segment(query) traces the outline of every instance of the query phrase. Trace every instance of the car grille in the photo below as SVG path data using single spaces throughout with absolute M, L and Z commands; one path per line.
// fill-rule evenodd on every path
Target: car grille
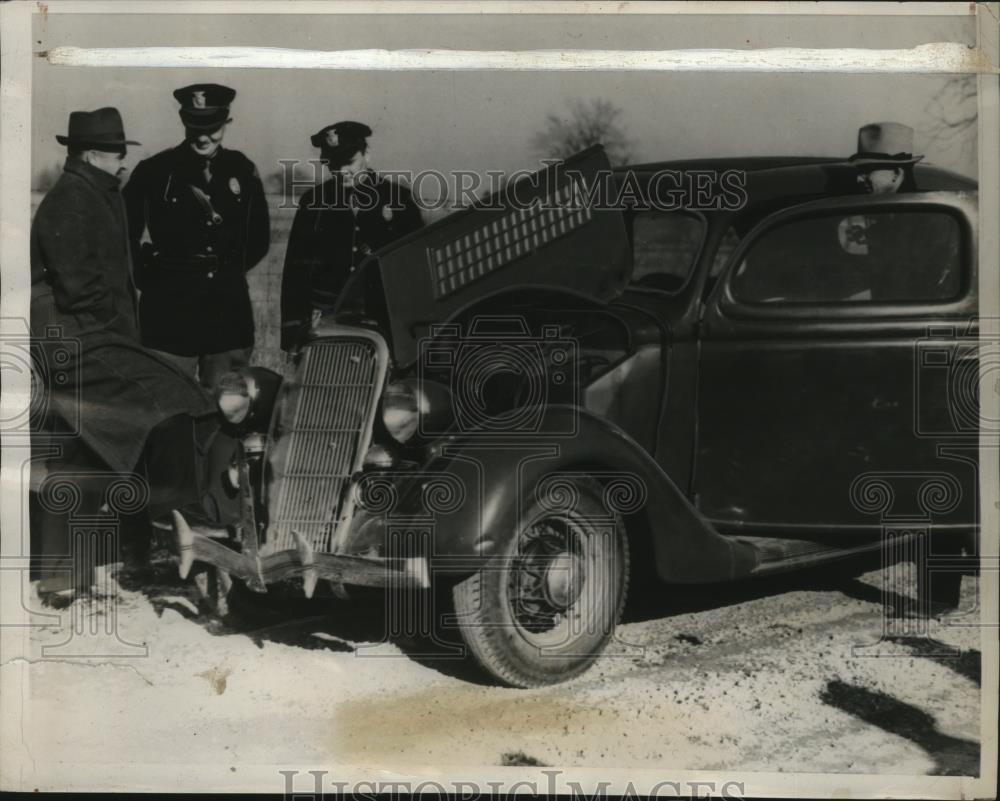
M 357 470 L 370 443 L 372 420 L 386 371 L 386 359 L 379 356 L 379 343 L 373 338 L 345 338 L 317 342 L 305 348 L 296 381 L 291 382 L 280 403 L 273 440 L 268 452 L 269 482 L 267 496 L 269 522 L 266 551 L 295 548 L 294 531 L 299 531 L 317 552 L 332 552 L 334 535 L 351 477 Z

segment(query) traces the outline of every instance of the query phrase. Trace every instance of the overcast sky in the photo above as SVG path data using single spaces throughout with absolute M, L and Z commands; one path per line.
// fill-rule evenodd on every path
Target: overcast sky
M 176 144 L 182 135 L 172 89 L 205 80 L 228 84 L 238 91 L 225 144 L 245 152 L 265 175 L 276 169 L 278 159 L 316 157 L 308 136 L 327 124 L 343 119 L 362 120 L 374 129 L 370 150 L 375 166 L 387 169 L 510 170 L 538 165 L 531 141 L 549 112 L 562 113 L 572 98 L 605 98 L 620 107 L 639 161 L 732 155 L 802 155 L 847 156 L 854 151 L 857 129 L 866 122 L 894 119 L 918 129 L 916 148 L 929 162 L 975 175 L 974 131 L 960 143 L 931 142 L 929 106 L 943 84 L 942 76 L 884 76 L 661 73 L 479 72 L 352 72 L 308 70 L 59 68 L 37 58 L 33 75 L 32 161 L 35 172 L 60 163 L 64 153 L 53 137 L 65 132 L 69 111 L 115 105 L 122 111 L 128 136 L 144 143 L 130 152 L 130 162 Z M 76 15 L 36 15 L 35 50 L 40 51 L 67 44 L 81 47 L 214 45 L 265 46 L 322 49 L 387 48 L 526 49 L 557 48 L 646 49 L 779 47 L 908 47 L 933 41 L 975 42 L 973 17 L 661 16 L 522 16 L 474 15 L 424 16 Z

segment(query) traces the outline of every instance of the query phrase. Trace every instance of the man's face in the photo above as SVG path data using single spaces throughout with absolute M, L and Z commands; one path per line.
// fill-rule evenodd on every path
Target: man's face
M 94 167 L 120 179 L 126 171 L 125 163 L 125 151 L 114 152 L 110 152 L 95 150 L 89 150 L 84 152 L 84 161 Z
M 339 171 L 345 186 L 352 186 L 356 180 L 357 176 L 367 168 L 367 161 L 364 153 L 359 151 L 353 155 L 350 161 L 339 168 Z
M 903 181 L 903 169 L 898 168 L 880 168 L 859 172 L 858 180 L 865 188 L 868 193 L 878 195 L 895 193 Z
M 191 129 L 186 129 L 186 139 L 192 151 L 199 156 L 205 158 L 210 158 L 214 156 L 223 141 L 226 126 L 225 124 L 213 131 L 203 131 Z

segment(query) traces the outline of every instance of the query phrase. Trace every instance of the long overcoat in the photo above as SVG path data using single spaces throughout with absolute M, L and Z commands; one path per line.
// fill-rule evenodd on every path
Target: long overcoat
M 42 200 L 31 226 L 31 311 L 32 349 L 38 364 L 33 402 L 44 422 L 36 428 L 41 438 L 56 429 L 75 433 L 116 473 L 135 470 L 149 432 L 159 423 L 180 413 L 200 417 L 214 413 L 213 403 L 197 383 L 167 361 L 147 352 L 138 342 L 135 293 L 123 205 L 116 178 L 81 161 L 69 159 L 57 183 Z

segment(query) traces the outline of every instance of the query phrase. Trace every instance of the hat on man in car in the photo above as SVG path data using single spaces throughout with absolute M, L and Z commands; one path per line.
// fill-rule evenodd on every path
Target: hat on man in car
M 865 125 L 859 129 L 857 143 L 857 152 L 849 158 L 849 162 L 857 167 L 870 167 L 880 165 L 891 167 L 911 166 L 922 159 L 922 155 L 913 156 L 914 129 L 909 126 L 894 122 L 880 122 Z
M 174 91 L 173 95 L 180 104 L 179 114 L 185 128 L 201 131 L 214 131 L 232 120 L 229 116 L 229 107 L 236 95 L 236 91 L 228 87 L 212 83 L 204 83 L 186 86 Z
M 320 149 L 324 158 L 333 169 L 349 162 L 354 154 L 367 148 L 367 137 L 373 135 L 370 127 L 362 123 L 351 121 L 342 121 L 325 127 L 310 137 L 312 145 Z

